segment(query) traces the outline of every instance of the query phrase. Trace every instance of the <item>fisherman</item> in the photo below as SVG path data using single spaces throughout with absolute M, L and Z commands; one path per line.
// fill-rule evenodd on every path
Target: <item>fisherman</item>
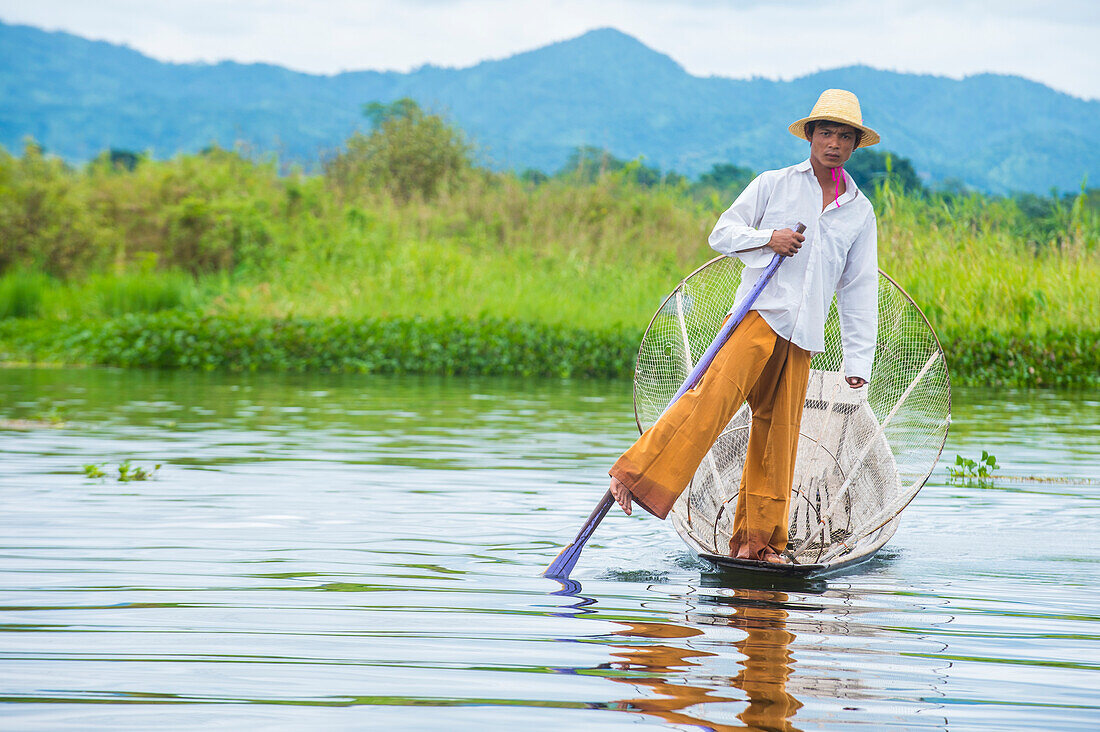
M 695 387 L 684 394 L 611 468 L 611 493 L 628 516 L 632 500 L 663 520 L 692 478 L 698 466 L 744 401 L 748 401 L 752 414 L 750 435 L 736 506 L 729 554 L 736 558 L 787 564 L 788 514 L 801 418 L 812 353 L 824 351 L 824 323 L 835 291 L 839 311 L 846 381 L 855 390 L 870 380 L 877 333 L 877 222 L 871 205 L 842 167 L 856 148 L 877 144 L 879 135 L 863 124 L 858 98 L 848 90 L 824 90 L 808 116 L 789 125 L 789 132 L 811 143 L 809 159 L 791 167 L 765 172 L 753 180 L 719 219 L 708 240 L 713 250 L 741 259 L 745 267 L 734 306 L 742 301 L 775 253 L 787 257 Z M 807 226 L 804 236 L 793 230 L 800 221 Z

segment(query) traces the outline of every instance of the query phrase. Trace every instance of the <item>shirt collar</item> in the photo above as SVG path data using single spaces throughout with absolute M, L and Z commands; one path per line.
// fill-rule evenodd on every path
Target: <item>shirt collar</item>
M 840 199 L 848 199 L 849 197 L 853 200 L 857 197 L 860 191 L 852 176 L 847 171 L 842 169 L 842 172 L 845 178 L 846 186 L 845 194 Z
M 854 180 L 848 172 L 842 168 L 842 173 L 845 177 L 846 189 L 845 193 L 840 196 L 839 203 L 842 205 L 847 202 L 856 198 L 859 190 Z M 808 158 L 802 162 L 795 165 L 794 169 L 799 172 L 813 174 L 811 160 Z

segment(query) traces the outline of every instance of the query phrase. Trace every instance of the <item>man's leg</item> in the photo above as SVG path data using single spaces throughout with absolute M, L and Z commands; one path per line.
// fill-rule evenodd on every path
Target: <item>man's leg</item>
M 784 340 L 780 340 L 759 379 L 747 396 L 752 412 L 752 421 L 746 458 L 735 511 L 733 536 L 730 543 L 731 555 L 740 558 L 770 561 L 781 561 L 780 553 L 786 549 L 789 506 L 802 410 L 804 403 L 809 371 L 810 353 Z
M 776 335 L 758 313 L 751 310 L 717 355 L 698 386 L 684 394 L 610 469 L 612 492 L 625 510 L 631 497 L 650 513 L 664 519 L 678 497 L 690 481 L 703 458 L 744 401 L 744 397 L 768 362 L 776 342 Z

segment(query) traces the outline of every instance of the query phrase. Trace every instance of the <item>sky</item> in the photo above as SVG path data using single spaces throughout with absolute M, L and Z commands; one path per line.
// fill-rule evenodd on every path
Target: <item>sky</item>
M 986 72 L 1020 75 L 1082 98 L 1100 99 L 1100 2 L 1094 0 L 574 0 L 204 0 L 0 0 L 0 20 L 125 44 L 159 60 L 267 62 L 302 71 L 327 74 L 348 70 L 408 70 L 426 64 L 463 67 L 571 38 L 598 27 L 613 27 L 670 56 L 695 75 L 789 79 L 813 72 L 858 63 L 889 70 L 957 77 Z

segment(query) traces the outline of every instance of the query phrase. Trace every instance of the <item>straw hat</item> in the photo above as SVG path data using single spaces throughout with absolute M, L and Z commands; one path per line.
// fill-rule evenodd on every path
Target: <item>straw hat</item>
M 788 129 L 794 136 L 808 140 L 805 134 L 805 124 L 810 121 L 826 120 L 849 125 L 861 131 L 862 135 L 858 147 L 865 147 L 876 144 L 880 141 L 879 135 L 873 130 L 863 125 L 860 105 L 857 96 L 850 91 L 838 89 L 828 89 L 821 94 L 814 106 L 810 115 L 791 124 Z

